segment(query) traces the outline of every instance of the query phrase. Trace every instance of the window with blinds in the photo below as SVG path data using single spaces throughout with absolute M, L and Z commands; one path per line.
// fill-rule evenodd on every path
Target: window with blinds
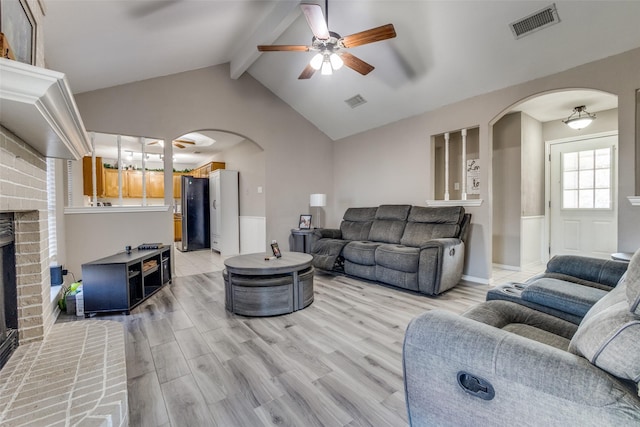
M 48 223 L 49 243 L 49 256 L 50 264 L 56 264 L 58 252 L 56 218 L 56 202 L 55 179 L 55 159 L 51 158 L 46 158 L 46 178 L 47 200 Z

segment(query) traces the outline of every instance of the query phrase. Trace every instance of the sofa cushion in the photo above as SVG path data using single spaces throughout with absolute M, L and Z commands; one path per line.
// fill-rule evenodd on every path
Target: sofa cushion
M 630 312 L 626 296 L 626 286 L 622 284 L 615 288 L 593 306 L 584 318 L 572 339 L 569 347 L 569 351 L 584 357 L 593 364 L 615 376 L 638 383 L 640 379 L 640 317 Z
M 607 291 L 587 286 L 583 286 L 557 279 L 543 277 L 528 284 L 523 290 L 521 295 L 523 300 L 560 310 L 582 317 L 589 311 L 594 304 L 608 293 Z
M 375 254 L 376 248 L 380 246 L 382 243 L 366 241 L 351 241 L 343 248 L 343 257 L 348 261 L 362 265 L 376 265 Z
M 378 209 L 367 240 L 384 243 L 399 243 L 405 228 L 407 217 L 411 207 L 410 205 L 381 205 Z
M 423 246 L 433 239 L 458 237 L 460 232 L 460 223 L 464 215 L 464 207 L 425 207 L 413 206 L 410 211 L 405 229 L 400 241 L 401 244 L 409 246 L 419 247 Z
M 406 221 L 408 215 L 411 209 L 411 205 L 380 205 L 377 209 L 375 216 L 375 220 L 395 220 Z
M 640 316 L 640 250 L 638 250 L 632 257 L 629 263 L 627 273 L 624 279 L 624 283 L 626 287 L 626 295 L 630 312 Z
M 385 244 L 378 247 L 375 254 L 375 260 L 378 265 L 384 267 L 399 271 L 414 273 L 418 272 L 418 267 L 420 252 L 418 248 L 392 244 Z
M 378 208 L 348 208 L 345 213 L 340 228 L 342 235 L 342 239 L 347 240 L 367 240 L 369 236 L 370 230 Z
M 460 206 L 442 207 L 427 207 L 413 206 L 410 212 L 407 220 L 410 222 L 431 223 L 438 224 L 458 224 L 461 222 L 465 212 L 464 207 Z

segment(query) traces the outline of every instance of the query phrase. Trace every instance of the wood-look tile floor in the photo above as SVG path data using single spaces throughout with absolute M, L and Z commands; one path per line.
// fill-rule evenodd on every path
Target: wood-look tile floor
M 315 302 L 304 310 L 276 317 L 252 318 L 230 314 L 224 309 L 224 289 L 221 274 L 224 260 L 208 251 L 182 253 L 176 252 L 176 276 L 171 284 L 132 311 L 131 315 L 102 317 L 123 322 L 125 326 L 130 422 L 131 426 L 309 426 L 407 426 L 402 373 L 402 345 L 405 329 L 411 319 L 426 310 L 440 308 L 460 313 L 484 299 L 489 286 L 461 284 L 436 299 L 342 276 L 319 273 L 315 276 Z

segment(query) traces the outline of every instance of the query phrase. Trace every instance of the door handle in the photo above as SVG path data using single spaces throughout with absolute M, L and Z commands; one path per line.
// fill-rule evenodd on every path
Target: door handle
M 217 203 L 216 204 L 217 200 L 214 199 L 212 203 L 212 205 L 213 209 L 217 209 L 217 205 L 216 207 Z

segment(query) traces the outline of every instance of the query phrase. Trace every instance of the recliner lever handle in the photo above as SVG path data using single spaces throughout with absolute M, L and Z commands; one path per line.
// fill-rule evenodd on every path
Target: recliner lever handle
M 459 371 L 457 374 L 457 381 L 461 388 L 467 393 L 473 396 L 478 397 L 484 400 L 492 400 L 495 395 L 495 391 L 492 385 L 487 380 L 464 371 Z

